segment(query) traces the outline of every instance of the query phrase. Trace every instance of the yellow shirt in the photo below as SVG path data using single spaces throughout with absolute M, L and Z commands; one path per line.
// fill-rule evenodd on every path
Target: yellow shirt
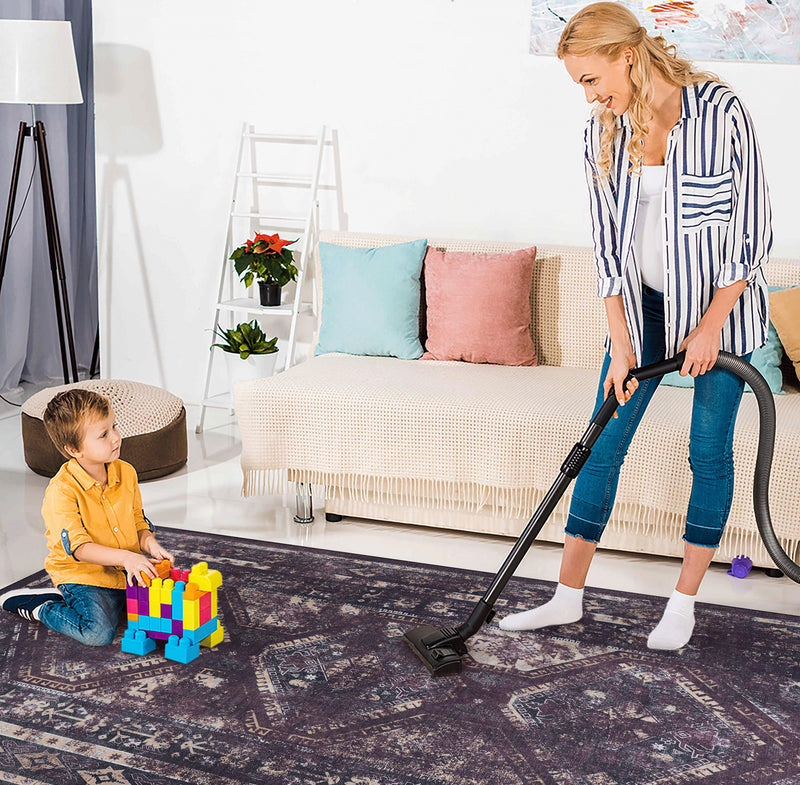
M 136 472 L 133 466 L 119 459 L 107 464 L 108 483 L 105 489 L 81 467 L 74 458 L 65 463 L 49 483 L 43 502 L 42 513 L 45 522 L 49 553 L 44 565 L 55 586 L 72 583 L 123 589 L 126 585 L 126 575 L 122 568 L 101 566 L 79 561 L 73 554 L 79 545 L 92 542 L 100 545 L 141 553 L 137 532 L 151 528 L 144 517 Z

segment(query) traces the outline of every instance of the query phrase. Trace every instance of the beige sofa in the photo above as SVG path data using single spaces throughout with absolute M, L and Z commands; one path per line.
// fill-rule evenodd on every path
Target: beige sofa
M 330 354 L 314 357 L 275 377 L 236 385 L 235 407 L 241 431 L 244 494 L 284 492 L 295 482 L 326 487 L 325 513 L 517 537 L 557 475 L 562 462 L 590 420 L 602 357 L 605 323 L 602 302 L 597 296 L 592 252 L 589 248 L 539 246 L 531 292 L 532 332 L 540 363 L 538 367 L 512 367 Z M 691 482 L 687 456 L 692 391 L 661 385 L 651 403 L 629 451 L 618 488 L 617 501 L 602 542 L 604 548 L 676 556 L 683 555 L 682 535 Z M 785 550 L 796 560 L 800 538 L 800 389 L 785 383 L 783 395 L 776 396 L 777 432 L 770 496 L 773 524 Z M 739 554 L 749 555 L 757 566 L 772 565 L 758 535 L 752 510 L 752 480 L 758 429 L 755 395 L 744 393 L 734 440 L 737 480 L 730 519 L 716 558 L 724 563 Z M 405 241 L 407 237 L 326 232 L 321 240 L 364 249 Z M 800 285 L 800 261 L 775 259 L 766 270 L 770 286 Z M 526 247 L 518 244 L 428 239 L 430 245 L 453 250 L 500 252 Z M 561 543 L 570 497 L 568 490 L 539 538 Z

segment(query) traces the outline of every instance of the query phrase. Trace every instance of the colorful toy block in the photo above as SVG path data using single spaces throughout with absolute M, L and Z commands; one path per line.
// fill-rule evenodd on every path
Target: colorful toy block
M 171 567 L 169 560 L 163 560 L 154 566 L 159 577 L 154 579 L 142 575 L 143 584 L 127 587 L 127 608 L 128 626 L 122 641 L 122 652 L 144 655 L 154 651 L 157 639 L 166 641 L 164 653 L 166 658 L 186 664 L 199 656 L 199 646 L 214 647 L 223 640 L 224 631 L 217 617 L 217 591 L 222 583 L 222 577 L 218 570 L 209 570 L 206 561 L 195 564 L 191 570 L 181 570 Z
M 122 651 L 128 653 L 140 655 L 144 655 L 153 651 L 156 646 L 155 641 L 147 637 L 144 630 L 134 630 L 129 627 L 124 634 L 121 644 Z

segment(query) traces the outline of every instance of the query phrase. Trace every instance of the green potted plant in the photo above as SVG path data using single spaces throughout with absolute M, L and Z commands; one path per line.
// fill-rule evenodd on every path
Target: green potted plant
M 276 355 L 279 350 L 277 346 L 277 337 L 269 339 L 255 319 L 250 322 L 241 323 L 231 329 L 217 328 L 215 335 L 222 341 L 211 346 L 221 348 L 224 353 L 229 379 L 229 388 L 231 392 L 231 407 L 233 404 L 232 390 L 235 382 L 267 377 L 273 374 L 276 362 Z
M 235 249 L 230 258 L 234 263 L 235 271 L 248 288 L 255 280 L 259 283 L 260 303 L 266 306 L 280 306 L 281 288 L 297 277 L 297 269 L 293 262 L 293 253 L 287 246 L 297 241 L 282 240 L 278 234 L 270 235 L 256 233 L 253 240 L 247 240 L 245 244 Z

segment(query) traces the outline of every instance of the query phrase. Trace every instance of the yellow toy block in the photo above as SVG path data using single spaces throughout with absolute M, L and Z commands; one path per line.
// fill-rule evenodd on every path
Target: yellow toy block
M 164 605 L 172 605 L 172 592 L 174 588 L 174 580 L 170 579 L 167 579 L 163 581 L 161 592 L 161 603 Z
M 224 631 L 222 625 L 218 622 L 216 631 L 200 642 L 200 646 L 208 647 L 210 648 L 222 642 L 224 635 Z
M 197 584 L 199 588 L 204 591 L 213 591 L 221 586 L 222 582 L 222 577 L 220 572 L 216 570 L 209 570 L 206 562 L 201 562 L 193 566 L 190 573 L 189 580 Z
M 148 598 L 149 600 L 149 613 L 150 617 L 161 618 L 161 595 L 162 579 L 158 578 L 152 580 L 149 590 Z
M 197 600 L 184 600 L 183 609 L 183 625 L 184 629 L 196 629 L 200 627 L 199 616 L 199 604 Z

